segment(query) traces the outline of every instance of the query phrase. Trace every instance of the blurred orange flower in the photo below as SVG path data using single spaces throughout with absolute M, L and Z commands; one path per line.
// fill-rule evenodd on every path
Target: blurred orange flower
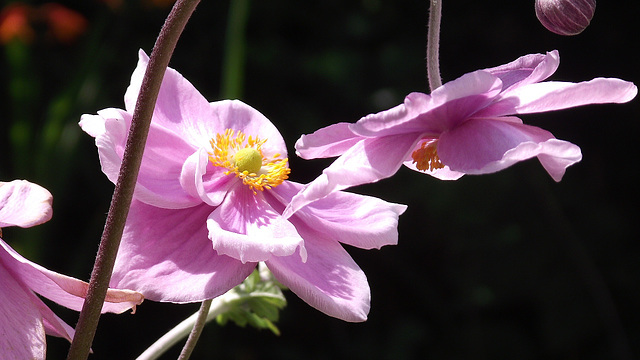
M 67 44 L 72 42 L 85 31 L 88 25 L 88 22 L 85 17 L 81 14 L 64 6 L 57 3 L 48 3 L 43 5 L 39 9 L 51 33 L 57 41 Z
M 28 43 L 32 41 L 35 35 L 35 33 L 29 22 L 29 15 L 32 9 L 27 5 L 18 3 L 14 3 L 5 7 L 0 13 L 0 43 L 6 44 L 14 39 L 18 39 L 23 42 Z
M 58 3 L 46 3 L 38 7 L 34 7 L 23 3 L 12 3 L 0 11 L 0 44 L 6 44 L 15 39 L 28 43 L 32 42 L 36 36 L 36 32 L 34 29 L 34 24 L 36 29 L 44 27 L 49 35 L 53 37 L 57 42 L 64 44 L 69 44 L 76 40 L 81 34 L 85 32 L 88 26 L 88 22 L 84 16 L 78 12 L 70 9 Z

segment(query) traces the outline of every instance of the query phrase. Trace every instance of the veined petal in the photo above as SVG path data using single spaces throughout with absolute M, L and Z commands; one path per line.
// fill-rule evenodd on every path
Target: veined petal
M 312 134 L 302 135 L 295 144 L 296 154 L 305 159 L 309 159 L 333 157 L 341 155 L 363 138 L 354 134 L 349 128 L 350 123 L 337 123 L 318 130 Z
M 368 183 L 372 183 L 391 176 L 398 170 L 418 140 L 420 135 L 412 134 L 404 134 L 374 138 L 365 138 L 354 145 L 323 171 L 320 176 L 304 187 L 291 201 L 282 215 L 288 217 L 308 204 L 324 197 L 333 192 L 345 189 L 349 187 Z
M 12 275 L 0 260 L 0 303 L 0 349 L 3 359 L 12 360 L 18 360 L 31 359 L 44 360 L 46 352 L 45 332 L 40 312 L 32 302 L 35 297 L 22 285 L 15 280 Z
M 365 275 L 347 252 L 340 245 L 337 240 L 305 227 L 304 223 L 297 226 L 305 239 L 305 243 L 308 253 L 307 262 L 302 262 L 299 256 L 273 257 L 265 263 L 279 282 L 285 285 L 299 297 L 313 307 L 328 315 L 350 322 L 366 321 L 370 306 L 370 289 Z
M 544 82 L 527 85 L 501 95 L 501 99 L 483 111 L 475 115 L 479 117 L 486 116 L 496 116 L 516 114 L 536 113 L 557 110 L 591 104 L 616 103 L 626 103 L 635 97 L 637 93 L 637 88 L 633 83 L 613 78 L 597 78 L 590 81 L 577 83 L 559 82 Z
M 193 143 L 193 138 L 187 139 L 187 134 L 194 134 L 190 130 L 198 127 L 198 122 L 209 119 L 216 119 L 212 109 L 206 98 L 186 79 L 177 71 L 169 67 L 165 71 L 153 114 L 153 123 L 181 135 L 188 142 Z M 125 93 L 125 108 L 128 113 L 133 114 L 144 75 L 150 58 L 140 49 L 137 66 L 132 75 L 130 84 Z M 204 141 L 209 141 L 205 136 Z
M 192 196 L 183 189 L 180 183 L 180 174 L 184 162 L 196 149 L 175 133 L 152 122 L 149 131 L 138 178 L 135 193 L 136 198 L 142 201 L 159 207 L 170 208 L 185 208 L 200 203 L 199 199 Z M 96 141 L 103 171 L 114 184 L 119 174 L 123 155 L 131 122 L 131 115 L 122 110 L 114 109 L 106 109 L 98 112 L 98 115 L 83 115 L 80 124 L 83 129 L 91 134 L 97 134 Z M 103 127 L 104 131 L 100 132 Z
M 350 125 L 351 132 L 361 136 L 372 136 L 389 134 L 394 128 L 396 132 L 401 130 L 396 129 L 396 127 L 410 121 L 420 114 L 415 112 L 416 109 L 420 109 L 424 112 L 428 111 L 432 106 L 431 96 L 420 93 L 413 93 L 405 97 L 404 103 L 387 110 L 365 116 L 355 123 Z M 413 109 L 413 111 L 408 110 Z
M 545 130 L 513 121 L 503 121 L 496 119 L 474 119 L 451 131 L 442 135 L 438 145 L 438 153 L 443 163 L 448 165 L 452 170 L 470 174 L 483 174 L 496 172 L 512 165 L 517 162 L 537 156 L 541 161 L 554 180 L 559 181 L 567 167 L 579 161 L 581 157 L 579 148 L 572 144 L 555 139 L 551 133 Z
M 276 154 L 280 154 L 280 158 L 287 158 L 287 149 L 283 138 L 275 126 L 262 113 L 250 106 L 238 100 L 223 100 L 210 104 L 216 113 L 217 117 L 216 124 L 221 130 L 214 133 L 208 139 L 215 138 L 216 134 L 223 133 L 225 129 L 232 129 L 243 133 L 248 136 L 258 137 L 263 140 L 268 140 L 262 145 L 261 150 L 266 158 L 271 158 Z M 204 124 L 208 128 L 212 129 L 215 127 Z
M 340 191 L 333 193 L 322 199 L 316 201 L 295 213 L 289 220 L 296 224 L 301 221 L 314 230 L 342 243 L 365 249 L 380 248 L 385 245 L 396 245 L 398 240 L 398 217 L 407 209 L 405 205 L 389 203 L 377 198 Z M 302 189 L 304 185 L 288 181 L 268 192 L 278 197 L 283 207 L 289 203 L 291 198 Z
M 147 205 L 134 199 L 128 217 L 110 285 L 114 288 L 132 289 L 141 293 L 150 300 L 180 303 L 195 302 L 211 299 L 224 293 L 240 283 L 251 273 L 256 265 L 251 263 L 243 264 L 238 260 L 216 253 L 211 246 L 206 226 L 206 220 L 213 207 L 203 204 L 187 209 L 163 209 Z
M 24 258 L 3 241 L 0 238 L 0 261 L 7 266 L 13 277 L 23 282 L 28 288 L 44 297 L 61 305 L 77 311 L 81 311 L 88 288 L 88 284 L 83 281 L 49 270 Z M 109 289 L 101 312 L 121 313 L 129 309 L 133 309 L 143 301 L 143 296 L 133 291 Z
M 23 180 L 16 180 L 9 182 L 0 182 L 0 228 L 10 226 L 29 227 L 43 223 L 51 219 L 52 215 L 52 196 L 48 190 L 36 184 Z
M 503 85 L 503 92 L 533 83 L 537 83 L 546 79 L 556 71 L 559 65 L 559 55 L 557 49 L 545 54 L 532 54 L 523 56 L 507 64 L 483 70 L 501 78 Z
M 446 130 L 453 128 L 479 110 L 489 105 L 502 89 L 502 83 L 499 78 L 485 71 L 476 71 L 462 76 L 441 86 L 433 91 L 431 96 L 419 93 L 412 93 L 407 96 L 403 104 L 386 111 L 364 117 L 349 128 L 355 133 L 364 136 L 381 136 L 399 134 L 416 133 L 427 134 L 436 136 Z
M 290 256 L 299 248 L 300 256 L 302 261 L 306 261 L 306 253 L 304 242 L 293 225 L 272 208 L 264 198 L 262 193 L 255 194 L 246 186 L 240 185 L 233 188 L 226 197 L 224 202 L 212 212 L 207 221 L 209 236 L 213 244 L 213 248 L 220 254 L 224 254 L 239 260 L 243 263 L 265 261 L 274 256 Z

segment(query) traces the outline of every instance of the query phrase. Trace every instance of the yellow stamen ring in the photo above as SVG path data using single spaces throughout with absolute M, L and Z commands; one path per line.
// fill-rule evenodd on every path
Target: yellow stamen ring
M 217 134 L 215 139 L 209 140 L 213 151 L 209 153 L 209 160 L 214 166 L 227 168 L 225 175 L 234 174 L 242 180 L 244 184 L 250 187 L 256 195 L 256 189 L 262 191 L 265 189 L 270 189 L 279 185 L 288 178 L 290 170 L 287 166 L 288 158 L 280 159 L 280 154 L 276 154 L 270 159 L 266 158 L 261 150 L 262 146 L 267 140 L 263 140 L 250 136 L 246 138 L 245 134 L 240 131 L 234 136 L 235 131 L 231 129 L 226 129 L 224 134 Z

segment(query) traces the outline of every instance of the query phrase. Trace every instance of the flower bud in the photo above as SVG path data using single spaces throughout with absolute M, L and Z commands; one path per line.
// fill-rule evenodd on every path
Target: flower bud
M 535 0 L 535 7 L 536 15 L 542 25 L 550 31 L 560 35 L 576 35 L 582 32 L 589 24 L 594 15 L 596 4 L 596 0 Z

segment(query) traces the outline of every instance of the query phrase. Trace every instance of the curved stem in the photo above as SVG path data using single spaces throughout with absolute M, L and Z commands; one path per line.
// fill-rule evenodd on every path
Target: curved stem
M 144 76 L 134 113 L 119 174 L 90 281 L 89 287 L 67 358 L 69 360 L 82 360 L 88 357 L 97 326 L 113 268 L 136 183 L 153 111 L 165 71 L 177 42 L 187 22 L 200 0 L 177 0 L 159 34 L 150 57 L 149 64 Z
M 197 322 L 202 315 L 203 309 L 201 306 L 200 310 L 184 320 L 160 338 L 135 359 L 138 360 L 154 360 L 158 358 L 173 346 L 192 332 Z M 207 322 L 228 310 L 230 306 L 230 302 L 236 299 L 238 296 L 229 292 L 212 300 L 208 300 L 209 304 L 203 324 Z
M 442 0 L 430 0 L 430 6 L 427 41 L 427 72 L 430 90 L 432 91 L 441 86 L 442 82 L 440 75 L 439 60 L 439 40 L 441 19 L 442 7 Z
M 188 338 L 177 360 L 188 360 L 195 347 L 198 340 L 201 334 L 206 323 L 207 316 L 212 303 L 211 299 L 202 302 L 200 309 L 196 315 L 195 322 L 192 328 Z
M 140 355 L 135 360 L 153 360 L 157 359 L 169 349 L 188 335 L 193 327 L 194 327 L 199 316 L 201 316 L 201 310 L 183 321 L 160 338 Z M 228 292 L 216 298 L 211 300 L 211 305 L 206 316 L 205 323 L 214 319 L 219 315 L 226 312 L 237 303 L 251 298 L 266 297 L 274 297 L 272 293 L 256 292 L 245 294 L 239 294 L 232 289 Z

